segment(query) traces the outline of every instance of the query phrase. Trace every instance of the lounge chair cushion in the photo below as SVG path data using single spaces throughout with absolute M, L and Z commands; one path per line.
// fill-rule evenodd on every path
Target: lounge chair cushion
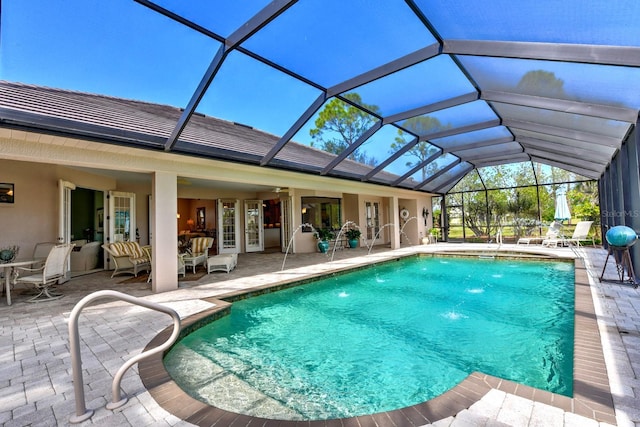
M 144 259 L 144 262 L 148 262 L 148 259 L 140 246 L 137 242 L 115 242 L 110 244 L 110 248 L 115 256 L 129 256 L 133 262 L 135 260 L 142 261 L 139 259 Z
M 191 254 L 194 256 L 205 253 L 208 253 L 208 249 L 213 245 L 213 238 L 207 237 L 199 237 L 191 239 Z
M 123 273 L 132 273 L 137 277 L 138 272 L 144 270 L 150 271 L 150 259 L 137 242 L 115 242 L 108 244 L 103 244 L 102 246 L 109 254 L 115 265 L 115 269 L 112 276 Z

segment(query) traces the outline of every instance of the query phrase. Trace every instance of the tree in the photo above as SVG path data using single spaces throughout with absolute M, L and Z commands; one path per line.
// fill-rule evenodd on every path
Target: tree
M 575 187 L 569 191 L 567 195 L 570 201 L 573 210 L 572 214 L 579 219 L 584 220 L 598 221 L 600 217 L 597 182 L 595 181 L 589 181 L 577 183 Z
M 315 127 L 309 131 L 312 138 L 311 146 L 338 155 L 355 142 L 376 122 L 376 118 L 363 110 L 334 97 L 319 114 L 314 123 Z M 373 156 L 368 156 L 366 152 L 357 149 L 347 157 L 361 163 L 373 166 L 378 162 Z M 380 111 L 377 106 L 363 103 L 359 93 L 348 93 L 343 97 L 373 112 Z
M 449 129 L 453 126 L 449 124 L 443 126 L 437 118 L 426 116 L 411 117 L 403 123 L 403 127 L 415 134 L 421 136 L 428 135 L 438 131 Z M 412 168 L 422 163 L 439 150 L 427 141 L 420 141 L 411 148 L 407 153 L 416 159 L 405 163 L 408 168 Z M 403 148 L 412 138 L 407 138 L 408 134 L 401 129 L 398 129 L 398 135 L 390 146 L 392 154 Z M 436 172 L 438 167 L 437 163 L 433 162 L 422 167 L 422 181 L 426 180 L 429 176 Z
M 518 92 L 532 95 L 559 98 L 564 96 L 564 81 L 555 77 L 555 73 L 542 70 L 535 70 L 528 72 L 522 77 L 517 86 Z

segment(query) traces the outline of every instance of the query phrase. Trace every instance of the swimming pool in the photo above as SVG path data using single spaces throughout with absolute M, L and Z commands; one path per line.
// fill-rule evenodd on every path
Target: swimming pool
M 235 303 L 231 315 L 212 323 L 185 338 L 165 357 L 165 365 L 178 384 L 194 396 L 223 409 L 277 419 L 326 419 L 390 410 L 430 399 L 451 388 L 473 371 L 479 371 L 558 393 L 572 395 L 573 317 L 573 264 L 564 262 L 542 262 L 421 257 L 387 264 Z

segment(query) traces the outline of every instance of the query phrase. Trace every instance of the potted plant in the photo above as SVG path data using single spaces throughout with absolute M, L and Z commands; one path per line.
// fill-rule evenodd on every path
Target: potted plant
M 318 242 L 318 248 L 321 253 L 326 253 L 329 248 L 329 240 L 333 239 L 335 236 L 332 230 L 327 228 L 323 228 L 325 229 L 320 229 L 316 230 L 314 234 Z
M 431 235 L 431 228 L 426 228 L 426 230 L 425 234 L 422 238 L 422 244 L 426 245 L 431 243 L 430 237 Z
M 360 236 L 362 235 L 361 230 L 360 230 L 356 228 L 351 228 L 346 230 L 345 235 L 348 240 L 349 247 L 352 248 L 356 248 L 358 245 Z

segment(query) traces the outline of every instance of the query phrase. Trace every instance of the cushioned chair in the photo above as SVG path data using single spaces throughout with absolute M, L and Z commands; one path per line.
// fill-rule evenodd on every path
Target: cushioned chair
M 206 264 L 207 266 L 207 272 L 208 274 L 214 271 L 225 271 L 228 273 L 232 270 L 237 266 L 237 253 L 231 254 L 222 254 L 209 257 L 208 256 Z
M 137 277 L 139 272 L 144 270 L 148 272 L 150 269 L 150 259 L 144 252 L 141 247 L 137 242 L 116 242 L 108 244 L 103 244 L 102 246 L 114 262 L 115 268 L 111 276 L 112 278 L 118 274 L 132 274 Z
M 71 252 L 70 259 L 71 271 L 87 271 L 95 269 L 98 265 L 100 248 L 101 244 L 97 242 L 92 242 L 86 243 L 79 248 L 80 250 L 75 250 Z
M 190 247 L 187 254 L 183 258 L 183 259 L 187 267 L 192 267 L 194 275 L 197 265 L 205 265 L 208 257 L 208 250 L 212 247 L 214 240 L 212 237 L 197 237 L 190 240 Z
M 39 268 L 17 268 L 18 276 L 15 280 L 15 284 L 27 284 L 34 285 L 39 292 L 37 295 L 29 299 L 28 302 L 33 302 L 54 300 L 64 296 L 53 292 L 49 288 L 66 276 L 69 256 L 73 248 L 74 244 L 61 244 L 53 247 L 47 257 L 43 266 Z M 22 276 L 25 272 L 28 275 Z
M 182 254 L 178 254 L 177 258 L 178 270 L 178 275 L 182 275 L 182 277 L 186 277 L 186 269 Z M 146 253 L 152 266 L 152 262 L 153 258 L 152 253 L 152 246 L 148 245 L 142 247 L 143 251 Z M 152 279 L 152 270 L 150 268 L 148 277 L 147 282 L 148 284 Z

